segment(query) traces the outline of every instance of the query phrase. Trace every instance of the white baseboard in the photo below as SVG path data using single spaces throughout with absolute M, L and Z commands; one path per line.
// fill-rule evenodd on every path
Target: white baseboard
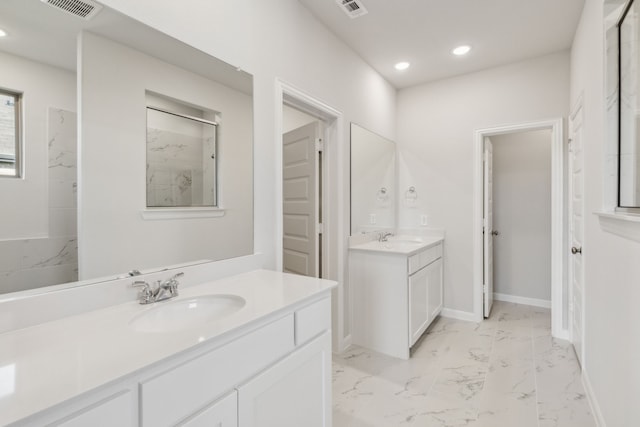
M 348 348 L 352 346 L 352 336 L 350 333 L 349 335 L 345 337 L 341 340 L 339 344 L 339 348 L 335 349 L 333 349 L 333 353 L 338 354 L 340 354 L 347 350 Z
M 447 308 L 443 308 L 440 314 L 443 317 L 459 320 L 473 322 L 478 322 L 483 319 L 478 319 L 474 313 L 451 309 Z
M 591 410 L 597 425 L 597 427 L 607 427 L 599 405 L 595 397 L 592 386 L 587 373 L 586 370 L 583 370 L 582 375 L 582 381 Z
M 523 297 L 499 293 L 494 293 L 494 300 L 514 303 L 532 306 L 546 308 L 551 308 L 551 300 L 546 300 Z

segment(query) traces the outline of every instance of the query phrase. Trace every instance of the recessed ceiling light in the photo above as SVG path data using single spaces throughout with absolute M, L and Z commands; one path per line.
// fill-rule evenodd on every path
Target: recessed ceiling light
M 397 70 L 406 70 L 408 67 L 409 69 L 410 63 L 408 62 L 399 62 L 395 64 L 396 71 Z
M 5 32 L 4 30 L 0 28 L 0 37 L 4 37 L 7 36 L 6 30 Z
M 452 52 L 454 55 L 461 56 L 467 54 L 471 49 L 471 47 L 467 45 L 461 45 L 463 46 L 459 46 L 452 50 Z

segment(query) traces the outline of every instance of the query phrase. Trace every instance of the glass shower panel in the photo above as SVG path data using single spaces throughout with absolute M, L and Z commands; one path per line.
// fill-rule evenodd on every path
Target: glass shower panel
M 147 116 L 147 207 L 173 207 L 216 206 L 216 124 L 196 118 L 148 107 Z

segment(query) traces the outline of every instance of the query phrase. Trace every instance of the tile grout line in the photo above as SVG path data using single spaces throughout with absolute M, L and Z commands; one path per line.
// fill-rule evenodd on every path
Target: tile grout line
M 434 387 L 442 373 L 443 367 L 442 369 L 443 359 L 441 355 L 437 358 L 437 372 L 430 386 L 425 397 L 429 398 L 432 391 Z M 448 336 L 447 335 L 445 343 L 448 344 L 449 342 L 450 337 Z
M 492 360 L 493 360 L 494 354 L 495 342 L 498 329 L 497 327 L 493 330 L 492 334 L 491 347 L 489 353 L 489 357 L 487 361 L 487 368 L 484 379 L 482 391 L 481 392 L 483 398 L 486 393 L 486 384 Z M 478 415 L 475 421 L 478 421 L 480 414 L 480 408 L 478 408 Z M 484 322 L 489 319 L 483 319 L 482 323 Z
M 535 350 L 534 330 L 533 323 L 530 318 L 531 337 L 532 359 L 533 370 L 534 378 L 535 396 L 536 402 L 535 400 L 536 412 L 536 426 L 540 427 L 540 415 L 538 394 L 539 390 L 538 391 L 537 364 Z

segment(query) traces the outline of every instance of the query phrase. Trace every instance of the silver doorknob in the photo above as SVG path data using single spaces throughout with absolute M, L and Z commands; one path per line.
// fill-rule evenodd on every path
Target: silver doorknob
M 490 233 L 494 236 L 495 236 L 499 235 L 499 231 L 495 230 L 494 230 Z
M 580 253 L 581 255 L 582 251 L 582 248 L 580 247 L 581 248 L 572 247 L 571 250 L 572 254 L 575 254 L 573 255 Z

